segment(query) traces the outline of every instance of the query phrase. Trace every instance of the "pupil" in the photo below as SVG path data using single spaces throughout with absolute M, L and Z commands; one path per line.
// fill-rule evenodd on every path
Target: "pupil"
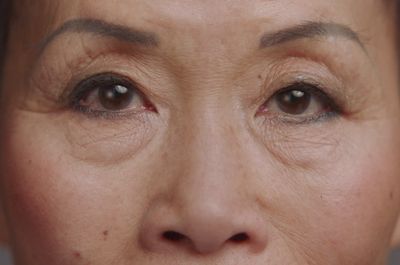
M 111 85 L 109 86 L 103 87 L 99 89 L 99 96 L 100 102 L 105 109 L 112 110 L 120 110 L 126 108 L 131 103 L 133 96 L 133 91 L 124 86 L 120 85 Z
M 306 111 L 310 104 L 311 100 L 311 96 L 310 94 L 300 90 L 289 90 L 291 91 L 286 91 L 279 94 L 277 96 L 278 105 L 281 110 L 286 113 L 294 115 L 298 115 L 303 113 Z

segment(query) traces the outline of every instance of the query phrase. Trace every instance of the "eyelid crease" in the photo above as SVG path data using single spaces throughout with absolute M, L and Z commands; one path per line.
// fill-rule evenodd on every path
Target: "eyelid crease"
M 74 84 L 74 88 L 69 94 L 69 100 L 70 100 L 74 97 L 82 94 L 83 93 L 93 89 L 93 87 L 96 87 L 100 85 L 117 83 L 132 87 L 133 86 L 137 86 L 136 83 L 118 74 L 111 72 L 104 72 L 100 73 L 97 73 L 86 78 L 80 81 L 75 85 Z
M 93 49 L 87 49 L 86 45 L 80 45 L 85 43 L 80 42 L 78 50 L 68 50 L 63 57 L 66 60 L 61 60 L 61 63 L 54 64 L 55 60 L 49 60 L 44 56 L 37 68 L 32 71 L 32 75 L 28 78 L 29 86 L 34 88 L 42 94 L 51 95 L 50 102 L 62 110 L 68 109 L 68 95 L 80 81 L 98 73 L 112 73 L 118 76 L 122 76 L 130 82 L 135 84 L 142 94 L 146 95 L 146 99 L 151 99 L 151 103 L 156 103 L 158 109 L 150 108 L 152 112 L 157 112 L 161 109 L 168 109 L 170 105 L 158 88 L 159 84 L 148 80 L 155 80 L 153 74 L 148 71 L 160 68 L 149 68 L 153 63 L 158 67 L 159 61 L 155 60 L 151 54 L 138 54 L 128 46 L 120 44 L 116 45 L 112 41 L 111 45 L 102 45 Z M 54 52 L 50 59 L 54 55 L 61 54 Z
M 289 57 L 291 58 L 285 58 L 283 62 L 279 61 L 269 66 L 266 70 L 267 74 L 260 90 L 260 95 L 252 103 L 259 105 L 265 103 L 270 98 L 280 91 L 293 85 L 302 83 L 317 87 L 336 102 L 338 107 L 343 110 L 344 114 L 346 111 L 346 95 L 343 81 L 338 77 L 332 73 L 330 68 L 323 62 L 317 61 L 307 58 Z M 306 67 L 305 63 L 311 64 L 311 67 Z M 296 62 L 300 60 L 302 62 Z

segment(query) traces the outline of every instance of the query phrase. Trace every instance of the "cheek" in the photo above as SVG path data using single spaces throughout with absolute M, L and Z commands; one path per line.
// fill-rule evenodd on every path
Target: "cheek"
M 285 242 L 291 250 L 298 252 L 299 256 L 312 257 L 322 264 L 350 264 L 354 265 L 383 264 L 396 221 L 400 203 L 399 164 L 400 155 L 398 134 L 399 128 L 394 121 L 373 121 L 375 122 L 355 123 L 348 122 L 345 126 L 327 131 L 322 129 L 305 137 L 298 130 L 295 138 L 286 133 L 284 139 L 274 138 L 273 145 L 269 145 L 256 157 L 260 157 L 257 168 L 263 169 L 258 175 L 265 175 L 256 186 L 266 208 L 270 219 L 277 232 L 273 234 L 278 238 L 286 238 Z M 274 164 L 265 160 L 268 156 L 274 159 Z M 257 146 L 251 153 L 256 155 Z M 265 150 L 270 151 L 266 155 Z
M 72 264 L 71 259 L 85 259 L 94 249 L 99 251 L 107 245 L 115 248 L 116 255 L 125 248 L 127 241 L 131 241 L 137 232 L 134 228 L 140 220 L 139 216 L 146 204 L 144 193 L 149 185 L 141 175 L 150 175 L 149 166 L 144 163 L 145 159 L 129 160 L 130 169 L 135 168 L 135 172 L 124 172 L 115 162 L 113 166 L 92 164 L 66 152 L 71 146 L 68 142 L 60 140 L 59 133 L 44 129 L 42 126 L 27 126 L 27 122 L 18 121 L 23 126 L 12 126 L 3 131 L 1 155 L 2 159 L 0 166 L 2 174 L 2 194 L 11 228 L 11 233 L 19 259 L 31 255 L 39 257 L 38 264 Z M 111 258 L 92 253 L 94 257 L 106 259 Z M 104 158 L 107 150 L 100 156 Z M 106 164 L 107 160 L 102 159 L 101 162 Z M 21 264 L 27 263 L 22 260 Z
M 68 182 L 69 171 L 60 171 L 55 168 L 63 165 L 59 155 L 51 151 L 58 146 L 47 146 L 37 145 L 33 142 L 29 142 L 27 138 L 19 138 L 18 135 L 14 135 L 2 151 L 7 153 L 7 159 L 3 161 L 1 168 L 3 173 L 2 182 L 2 195 L 10 225 L 12 238 L 18 259 L 34 253 L 41 258 L 40 262 L 49 261 L 53 262 L 52 257 L 53 253 L 63 256 L 59 251 L 59 245 L 63 243 L 61 239 L 61 230 L 72 224 L 74 216 L 65 216 L 64 211 L 73 202 L 76 208 L 83 206 L 76 201 L 76 196 L 79 192 L 79 186 L 74 189 L 73 184 Z M 18 142 L 23 145 L 14 146 Z M 65 193 L 69 190 L 69 196 Z M 20 258 L 19 252 L 23 253 Z M 70 233 L 65 229 L 66 234 Z
M 319 238 L 325 237 L 334 251 L 338 252 L 340 257 L 347 257 L 346 262 L 354 264 L 377 264 L 372 261 L 378 257 L 384 259 L 397 217 L 400 200 L 399 177 L 400 168 L 398 162 L 400 158 L 400 151 L 393 146 L 399 146 L 398 137 L 393 132 L 398 130 L 382 130 L 378 132 L 375 128 L 391 128 L 388 124 L 376 125 L 374 129 L 367 128 L 346 131 L 346 136 L 340 144 L 337 151 L 340 155 L 334 164 L 319 171 L 319 177 L 324 176 L 324 181 L 319 182 L 315 194 L 320 196 L 314 198 L 317 203 L 316 208 L 322 211 L 309 210 L 315 214 L 313 226 Z M 366 253 L 361 257 L 360 253 Z

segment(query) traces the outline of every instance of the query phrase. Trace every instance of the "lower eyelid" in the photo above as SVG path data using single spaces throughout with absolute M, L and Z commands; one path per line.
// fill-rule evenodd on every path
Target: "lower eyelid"
M 326 95 L 322 92 L 318 93 L 314 97 L 312 104 L 318 104 L 320 103 L 315 103 L 316 97 L 320 99 L 321 104 L 326 105 L 326 108 L 321 108 L 322 110 L 317 112 L 313 114 L 306 114 L 294 115 L 286 114 L 282 111 L 274 111 L 275 108 L 279 109 L 276 102 L 272 101 L 272 105 L 268 108 L 268 102 L 275 99 L 276 93 L 265 103 L 261 106 L 256 116 L 263 116 L 264 119 L 281 123 L 292 124 L 306 124 L 316 122 L 324 122 L 336 117 L 339 117 L 342 113 L 337 107 L 333 100 Z
M 122 120 L 136 118 L 143 115 L 147 111 L 144 109 L 132 111 L 113 111 L 93 110 L 89 108 L 80 106 L 76 106 L 72 108 L 73 111 L 83 115 L 90 119 L 99 119 L 110 120 Z
M 328 112 L 324 113 L 320 113 L 322 114 L 306 117 L 294 117 L 279 115 L 281 116 L 268 116 L 264 115 L 262 118 L 263 120 L 263 124 L 266 126 L 289 125 L 287 126 L 296 125 L 311 125 L 317 123 L 330 121 L 340 117 L 341 116 L 334 112 Z

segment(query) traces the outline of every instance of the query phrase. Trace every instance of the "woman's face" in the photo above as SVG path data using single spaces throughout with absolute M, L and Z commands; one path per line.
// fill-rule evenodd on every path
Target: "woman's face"
M 371 0 L 224 1 L 126 0 L 24 1 L 15 4 L 2 89 L 1 134 L 1 194 L 17 264 L 170 265 L 220 264 L 277 265 L 285 264 L 368 265 L 383 264 L 393 236 L 400 207 L 400 122 L 394 4 L 385 1 Z

